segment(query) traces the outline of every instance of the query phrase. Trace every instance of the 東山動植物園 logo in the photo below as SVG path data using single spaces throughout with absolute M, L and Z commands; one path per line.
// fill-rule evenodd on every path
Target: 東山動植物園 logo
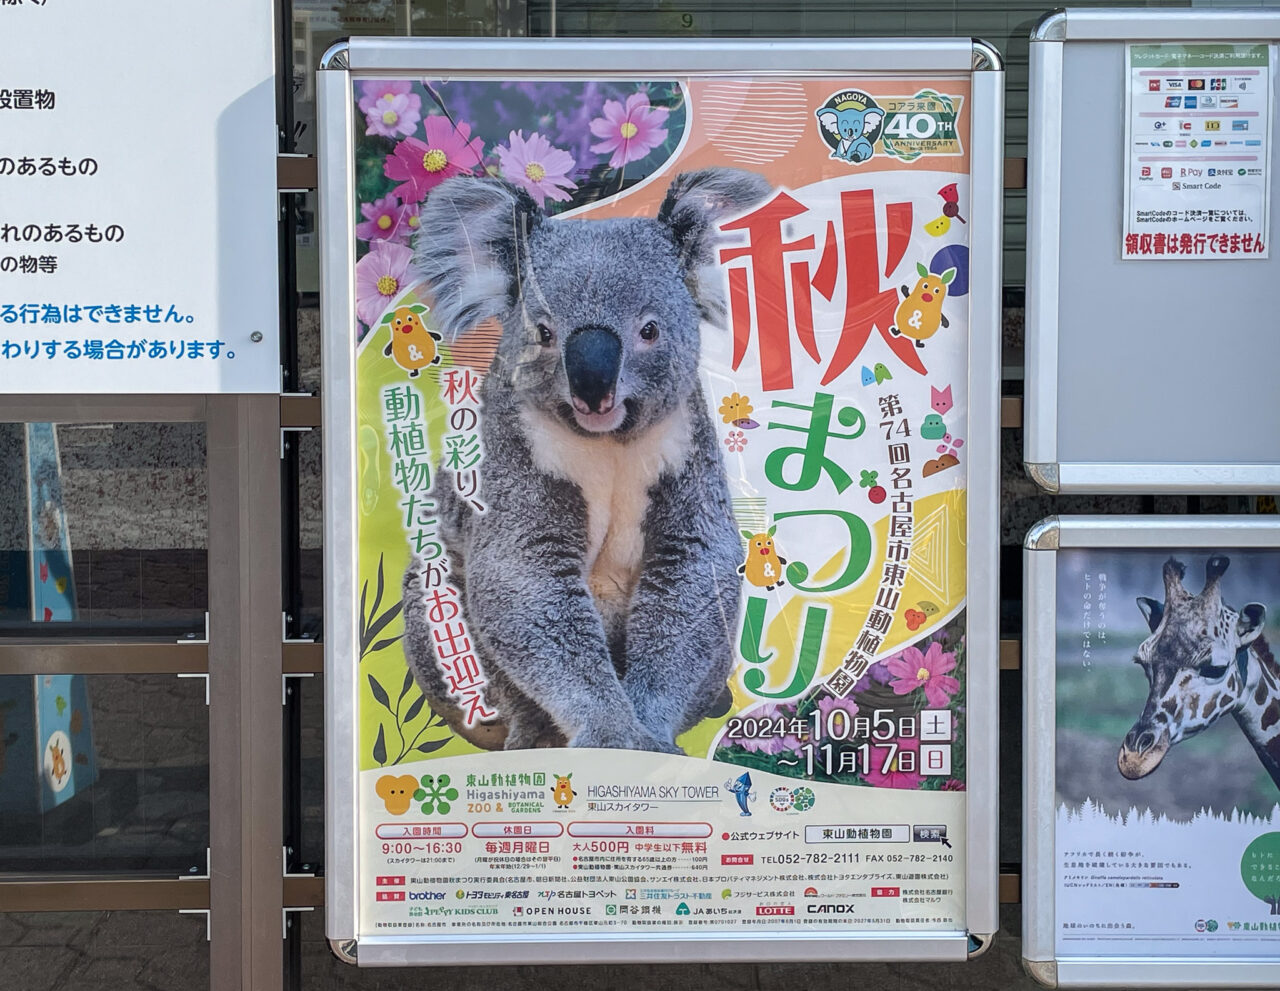
M 957 125 L 963 98 L 924 89 L 911 96 L 872 96 L 860 90 L 847 89 L 832 95 L 816 112 L 821 136 L 831 151 L 831 157 L 856 165 L 867 162 L 878 152 L 903 162 L 911 162 L 923 156 L 962 155 L 963 148 Z

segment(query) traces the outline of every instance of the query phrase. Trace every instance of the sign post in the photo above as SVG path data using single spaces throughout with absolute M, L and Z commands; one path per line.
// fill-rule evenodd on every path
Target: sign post
M 342 954 L 368 965 L 482 962 L 501 944 L 504 961 L 715 959 L 963 959 L 988 941 L 995 923 L 996 548 L 1001 74 L 994 52 L 972 42 L 480 42 L 358 39 L 330 54 L 321 75 L 327 499 L 326 683 L 329 696 L 329 935 Z
M 0 394 L 279 392 L 276 142 L 272 7 L 266 0 L 228 0 L 215 6 L 120 0 L 112 3 L 4 4 L 0 11 L 6 53 L 0 72 L 0 247 Z M 199 82 L 174 88 L 178 79 Z

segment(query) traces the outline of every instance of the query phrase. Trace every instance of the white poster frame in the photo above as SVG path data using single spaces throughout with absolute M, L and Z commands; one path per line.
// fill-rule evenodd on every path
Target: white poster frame
M 324 398 L 326 761 L 326 929 L 332 947 L 343 960 L 365 966 L 519 963 L 914 960 L 960 961 L 986 950 L 998 926 L 998 663 L 999 433 L 1003 139 L 1003 70 L 999 54 L 975 39 L 767 40 L 635 40 L 354 38 L 326 52 L 318 78 Z M 595 930 L 515 937 L 471 935 L 427 943 L 406 935 L 358 939 L 356 754 L 357 608 L 354 348 L 349 345 L 355 304 L 354 128 L 351 73 L 499 77 L 563 73 L 566 66 L 585 76 L 821 75 L 931 73 L 972 76 L 970 248 L 974 273 L 970 291 L 968 490 L 968 623 L 970 731 L 967 741 L 966 931 L 952 933 L 792 934 L 603 934 Z
M 1032 527 L 1025 538 L 1023 556 L 1023 763 L 1022 959 L 1029 974 L 1046 987 L 1205 988 L 1274 988 L 1280 959 L 1130 956 L 1059 956 L 1056 947 L 1056 857 L 1055 852 L 1056 776 L 1057 554 L 1066 549 L 1186 549 L 1252 548 L 1280 550 L 1280 521 L 1250 516 L 1151 516 L 1050 516 Z

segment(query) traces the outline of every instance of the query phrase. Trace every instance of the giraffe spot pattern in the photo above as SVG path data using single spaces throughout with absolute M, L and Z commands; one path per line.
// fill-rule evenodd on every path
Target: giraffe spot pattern
M 1266 730 L 1280 722 L 1280 699 L 1273 699 L 1270 704 L 1264 712 L 1261 719 L 1261 729 Z

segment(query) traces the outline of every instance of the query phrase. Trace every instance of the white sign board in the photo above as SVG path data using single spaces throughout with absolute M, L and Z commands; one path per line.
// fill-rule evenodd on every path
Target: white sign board
M 5 57 L 0 66 L 0 393 L 203 393 L 279 391 L 273 7 L 269 0 L 225 0 L 217 5 L 160 3 L 143 0 L 28 0 L 0 6 L 0 33 L 5 39 Z
M 1159 259 L 1221 258 L 1230 259 L 1266 258 L 1269 233 L 1271 45 L 1239 43 L 1128 45 L 1126 206 L 1122 253 L 1124 258 Z

